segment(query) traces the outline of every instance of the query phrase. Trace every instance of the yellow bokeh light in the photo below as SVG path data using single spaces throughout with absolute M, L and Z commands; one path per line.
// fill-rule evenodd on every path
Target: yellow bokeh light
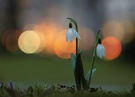
M 108 23 L 107 21 L 103 27 L 103 33 L 102 31 L 103 37 L 113 36 L 117 38 L 121 41 L 123 40 L 124 36 L 124 29 L 122 25 L 120 25 L 122 24 L 116 21 L 108 21 Z
M 49 54 L 53 55 L 54 53 L 53 47 L 54 45 L 56 34 L 56 28 L 54 23 L 46 21 L 47 22 L 40 21 L 42 22 L 40 22 L 35 26 L 34 26 L 33 30 L 36 31 L 40 31 L 42 33 L 46 40 L 46 45 L 44 46 L 46 46 L 42 51 L 43 54 Z
M 104 57 L 108 60 L 112 60 L 118 57 L 120 54 L 122 50 L 122 46 L 119 40 L 120 39 L 115 38 L 117 37 L 110 36 L 108 37 L 107 37 L 102 40 L 102 44 L 104 45 L 106 52 L 106 56 Z
M 24 31 L 20 36 L 18 40 L 18 44 L 20 49 L 25 53 L 29 54 L 34 53 L 39 49 L 41 43 L 39 35 L 35 32 L 31 30 L 26 30 L 28 31 Z
M 44 36 L 41 32 L 37 31 L 36 31 L 38 35 L 40 38 L 40 45 L 37 51 L 36 52 L 36 53 L 40 53 L 41 52 L 45 49 L 46 45 L 46 40 Z
M 122 21 L 121 24 L 123 26 L 124 30 L 124 37 L 122 42 L 125 43 L 130 43 L 135 37 L 135 27 L 133 23 L 129 21 Z
M 42 51 L 43 55 L 44 54 L 54 55 L 55 53 L 54 48 L 55 42 L 59 33 L 64 30 L 63 29 L 60 25 L 56 24 L 54 21 L 46 20 L 45 23 L 43 19 L 42 21 L 39 21 L 39 23 L 33 27 L 33 30 L 36 31 L 40 31 L 42 33 L 46 40 L 45 47 Z

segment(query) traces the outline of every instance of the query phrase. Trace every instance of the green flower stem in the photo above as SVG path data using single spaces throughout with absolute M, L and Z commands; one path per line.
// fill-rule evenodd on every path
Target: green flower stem
M 77 23 L 74 19 L 66 17 L 68 18 L 66 19 L 69 19 L 73 24 L 74 22 L 76 29 L 77 34 L 78 32 L 78 27 Z M 76 38 L 76 57 L 78 54 L 78 38 Z
M 78 38 L 76 38 L 76 60 L 74 73 L 76 85 L 77 90 L 80 91 L 81 89 L 81 76 L 84 75 L 83 72 L 84 74 L 83 70 L 81 58 L 81 52 L 79 55 L 78 50 Z M 71 22 L 75 25 L 77 34 L 78 32 L 78 27 L 77 23 L 74 19 L 70 18 L 66 18 L 70 20 L 70 22 Z
M 96 53 L 96 47 L 98 43 L 99 33 L 102 29 L 102 28 L 97 32 L 96 37 L 96 42 L 95 42 L 93 54 L 91 64 L 92 68 L 91 66 L 90 76 L 89 87 L 90 87 L 91 82 L 92 72 L 94 65 Z
M 78 38 L 76 38 L 76 55 L 78 55 Z M 76 22 L 76 30 L 78 34 L 78 27 Z

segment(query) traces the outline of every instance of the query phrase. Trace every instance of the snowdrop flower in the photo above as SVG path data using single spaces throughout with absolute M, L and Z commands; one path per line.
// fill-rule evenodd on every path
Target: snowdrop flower
M 69 28 L 66 34 L 66 41 L 70 40 L 72 42 L 74 38 L 75 37 L 79 39 L 81 39 L 78 33 L 72 28 L 72 24 L 70 22 L 69 27 Z
M 98 44 L 96 48 L 96 53 L 97 57 L 101 58 L 100 59 L 104 56 L 105 58 L 105 54 L 106 54 L 104 46 L 101 44 L 101 39 L 99 38 Z

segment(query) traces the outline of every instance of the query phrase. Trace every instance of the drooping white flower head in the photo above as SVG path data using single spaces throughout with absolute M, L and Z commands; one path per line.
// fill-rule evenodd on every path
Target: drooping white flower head
M 104 58 L 106 54 L 104 46 L 101 44 L 101 38 L 100 41 L 99 41 L 97 46 L 96 49 L 96 53 L 97 57 L 102 58 L 104 55 Z
M 69 28 L 66 34 L 66 41 L 70 40 L 72 42 L 74 38 L 75 37 L 79 39 L 81 39 L 78 33 L 72 28 L 72 24 L 70 22 L 69 27 Z

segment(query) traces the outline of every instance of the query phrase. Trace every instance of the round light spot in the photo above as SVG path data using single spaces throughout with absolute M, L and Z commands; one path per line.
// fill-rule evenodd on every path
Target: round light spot
M 66 42 L 66 36 L 67 35 L 63 34 L 62 35 L 58 37 L 55 43 L 54 48 L 55 53 L 58 57 L 66 59 L 70 58 L 71 53 L 74 53 L 75 55 L 75 40 L 73 40 L 72 44 L 70 41 Z
M 29 54 L 34 53 L 37 51 L 40 46 L 40 42 L 41 44 L 40 39 L 40 38 L 38 34 L 35 32 L 30 30 L 26 30 L 28 31 L 23 32 L 20 36 L 18 40 L 18 44 L 20 49 L 25 53 Z
M 104 45 L 106 52 L 106 56 L 104 57 L 108 60 L 112 60 L 118 57 L 120 54 L 122 50 L 122 46 L 119 40 L 116 38 L 112 36 L 108 36 L 110 37 L 107 37 L 102 40 L 102 44 Z

